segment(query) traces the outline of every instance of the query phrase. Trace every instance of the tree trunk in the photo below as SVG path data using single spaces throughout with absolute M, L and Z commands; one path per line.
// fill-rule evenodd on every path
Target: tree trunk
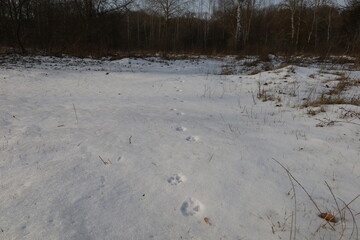
M 241 13 L 243 0 L 237 0 L 237 10 L 236 25 L 235 42 L 235 48 L 237 51 L 241 49 L 242 47 L 242 40 L 241 36 L 242 30 L 241 17 Z
M 303 4 L 303 0 L 301 0 L 300 3 L 299 12 L 298 10 L 297 26 L 297 31 L 296 42 L 296 46 L 297 50 L 299 49 L 299 45 L 300 31 L 301 19 L 301 15 Z
M 22 11 L 25 4 L 27 0 L 22 0 L 17 3 L 14 1 L 11 2 L 10 5 L 13 8 L 10 15 L 14 24 L 14 26 L 15 32 L 14 32 L 16 40 L 20 48 L 22 53 L 25 54 L 26 52 L 26 50 L 23 44 L 22 39 L 22 24 L 23 20 L 22 17 L 23 13 Z
M 291 11 L 291 39 L 292 43 L 294 43 L 295 33 L 295 23 L 294 16 L 295 18 L 294 14 L 295 16 L 295 11 Z
M 243 39 L 244 47 L 247 43 L 249 38 L 250 32 L 252 21 L 254 10 L 255 0 L 248 0 L 247 9 L 247 17 L 246 15 L 247 21 L 246 28 L 244 32 L 244 36 Z
M 331 24 L 331 18 L 332 8 L 331 6 L 329 10 L 328 21 L 327 36 L 327 42 L 329 45 L 330 38 Z
M 128 14 L 127 16 L 127 44 L 128 52 L 130 52 L 130 19 Z

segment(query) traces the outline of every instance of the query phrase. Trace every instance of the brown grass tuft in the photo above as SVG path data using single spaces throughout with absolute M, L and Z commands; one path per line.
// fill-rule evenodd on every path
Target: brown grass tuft
M 346 97 L 343 96 L 343 93 L 350 88 L 354 86 L 360 86 L 360 79 L 354 79 L 352 78 L 348 75 L 344 73 L 338 73 L 339 77 L 335 79 L 335 80 L 339 82 L 329 90 L 322 93 L 320 95 L 317 99 L 313 100 L 309 100 L 309 98 L 303 105 L 303 107 L 318 107 L 322 105 L 337 104 L 347 104 L 359 106 L 360 104 L 360 95 L 355 95 L 350 98 Z

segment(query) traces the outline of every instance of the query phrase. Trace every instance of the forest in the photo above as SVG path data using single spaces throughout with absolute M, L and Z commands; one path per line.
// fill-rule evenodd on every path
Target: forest
M 335 54 L 358 55 L 360 51 L 360 0 L 350 0 L 342 2 L 330 0 L 284 0 L 265 2 L 260 0 L 106 0 L 0 0 L 0 53 L 10 52 L 47 54 L 56 55 L 67 54 L 79 56 L 97 56 L 114 55 L 118 53 L 132 53 L 143 54 L 159 52 L 166 53 L 207 54 L 211 55 L 220 54 L 318 54 L 322 55 Z

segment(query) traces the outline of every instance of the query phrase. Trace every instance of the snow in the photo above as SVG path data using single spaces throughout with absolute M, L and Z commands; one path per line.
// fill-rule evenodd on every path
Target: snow
M 71 58 L 3 56 L 0 71 L 0 239 L 7 239 L 264 239 L 291 239 L 290 234 L 298 239 L 339 239 L 344 224 L 317 229 L 323 222 L 316 207 L 302 189 L 295 182 L 296 200 L 287 173 L 274 159 L 282 163 L 305 188 L 323 212 L 337 213 L 336 203 L 325 183 L 330 185 L 341 208 L 360 194 L 360 118 L 343 116 L 346 111 L 360 112 L 360 106 L 344 105 L 326 105 L 326 111 L 313 116 L 307 115 L 307 109 L 300 107 L 305 98 L 314 98 L 336 83 L 336 69 L 324 72 L 324 65 L 313 63 L 303 66 L 289 66 L 252 75 L 248 74 L 260 66 L 247 67 L 242 64 L 255 59 L 236 60 L 232 58 L 205 58 L 178 60 L 165 60 L 157 58 L 110 60 L 77 59 Z M 355 234 L 351 236 L 353 220 L 348 210 L 346 214 L 344 237 L 356 239 Z M 265 102 L 257 98 L 259 88 L 278 100 Z M 356 200 L 349 205 L 359 223 L 360 199 Z M 345 92 L 351 97 L 359 93 L 357 86 Z M 223 68 L 230 65 L 233 75 L 222 75 Z M 318 126 L 320 121 L 334 120 L 334 125 Z M 351 71 L 351 76 L 359 79 L 360 71 Z M 282 63 L 271 57 L 274 67 Z

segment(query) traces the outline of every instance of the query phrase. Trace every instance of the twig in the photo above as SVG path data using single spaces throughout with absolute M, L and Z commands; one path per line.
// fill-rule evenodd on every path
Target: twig
M 208 159 L 209 163 L 212 161 L 214 154 L 212 154 L 209 159 L 209 161 Z
M 325 183 L 327 186 L 336 204 L 336 205 L 338 212 L 340 212 L 340 208 L 337 201 L 335 196 L 332 190 L 332 189 L 326 181 L 325 182 Z M 343 234 L 345 230 L 345 228 L 343 222 L 341 221 L 341 217 L 340 215 L 340 220 L 342 229 L 342 233 L 340 239 L 338 240 L 341 240 L 343 236 Z M 336 221 L 336 218 L 334 218 L 334 221 Z
M 338 212 L 339 211 L 340 213 L 340 208 L 337 201 L 335 196 L 332 190 L 332 189 L 326 181 L 325 182 L 325 183 L 327 186 L 336 204 Z
M 346 123 L 350 124 L 359 125 L 360 127 L 360 124 L 359 123 L 355 123 L 350 121 L 344 121 L 336 120 L 326 119 L 326 118 L 323 120 L 316 118 L 314 119 L 320 121 L 317 125 L 316 123 L 316 127 L 332 126 L 336 123 Z
M 221 117 L 224 122 L 228 127 L 231 132 L 235 132 L 234 131 L 232 128 L 230 123 L 227 123 L 222 114 L 220 114 Z
M 287 172 L 288 176 L 291 183 L 294 195 L 294 214 L 292 214 L 291 229 L 290 236 L 290 240 L 292 240 L 292 235 L 293 225 L 294 227 L 294 236 L 293 240 L 296 240 L 296 219 L 297 205 L 297 201 L 295 187 L 292 179 L 291 176 L 287 170 Z M 294 216 L 294 220 L 293 222 L 293 218 Z
M 351 239 L 356 229 L 356 240 L 360 239 L 359 238 L 358 228 L 357 223 L 355 217 L 355 216 L 352 211 L 348 206 L 349 205 L 344 206 L 348 209 L 352 217 L 353 223 L 353 228 L 350 236 L 349 239 Z M 346 203 L 344 201 L 340 199 L 344 204 Z
M 291 223 L 290 236 L 290 240 L 292 240 L 292 234 L 293 228 L 293 224 L 294 212 L 292 212 L 291 217 Z
M 344 107 L 342 107 L 338 108 L 347 112 L 343 115 L 345 116 L 349 115 L 347 114 L 352 115 L 358 118 L 359 120 L 360 118 L 360 113 L 357 112 L 352 110 L 345 109 Z
M 316 124 L 316 127 L 333 126 L 334 125 L 336 121 L 331 120 L 329 119 L 325 119 L 323 120 L 315 118 L 315 120 L 317 120 L 320 122 Z
M 290 172 L 286 167 L 277 160 L 275 158 L 271 158 L 280 165 L 288 174 L 304 191 L 308 196 L 309 198 L 313 203 L 316 208 L 319 212 L 320 214 L 321 212 L 321 210 L 320 209 L 314 200 L 311 196 L 307 191 L 301 184 Z
M 102 160 L 104 159 L 100 156 L 99 155 L 100 160 L 105 164 L 103 165 L 106 165 L 112 162 L 110 160 L 108 161 Z
M 358 195 L 347 204 L 334 215 L 335 218 L 339 213 L 340 215 L 342 211 L 346 208 L 358 198 L 360 197 L 360 194 Z M 327 223 L 330 223 L 324 219 L 323 221 L 319 226 L 316 231 L 316 232 L 320 230 L 319 229 L 323 226 L 324 221 L 326 226 Z
M 346 208 L 358 198 L 360 197 L 360 194 L 358 195 L 352 200 L 341 209 L 342 212 L 345 208 Z M 335 217 L 338 213 L 339 214 L 339 212 L 335 214 Z
M 312 202 L 319 212 L 320 214 L 322 213 L 320 209 L 313 198 L 311 196 L 307 191 L 296 178 L 292 175 L 288 169 L 277 160 L 275 158 L 271 158 L 275 161 L 283 168 L 285 169 L 285 170 L 288 174 L 303 190 L 308 196 L 309 198 Z M 326 221 L 326 224 L 324 225 L 329 224 L 329 225 L 335 232 L 335 228 L 329 223 L 331 222 Z M 315 231 L 317 232 L 320 228 L 320 227 Z
M 313 203 L 315 207 L 316 207 L 320 214 L 322 213 L 320 209 L 313 198 L 311 196 L 307 191 L 301 184 L 290 172 L 287 168 L 274 158 L 271 158 L 275 161 L 283 168 L 285 169 L 285 170 L 292 179 L 299 185 L 308 196 L 309 198 Z M 331 222 L 326 222 L 327 225 L 328 223 L 330 227 L 335 231 L 335 228 L 329 223 Z M 318 228 L 316 232 L 320 229 Z
M 256 102 L 255 97 L 253 92 L 250 93 L 252 93 L 252 97 L 254 105 L 256 105 Z
M 78 123 L 78 118 L 76 110 L 74 103 L 73 102 L 73 107 L 76 119 L 77 125 Z

